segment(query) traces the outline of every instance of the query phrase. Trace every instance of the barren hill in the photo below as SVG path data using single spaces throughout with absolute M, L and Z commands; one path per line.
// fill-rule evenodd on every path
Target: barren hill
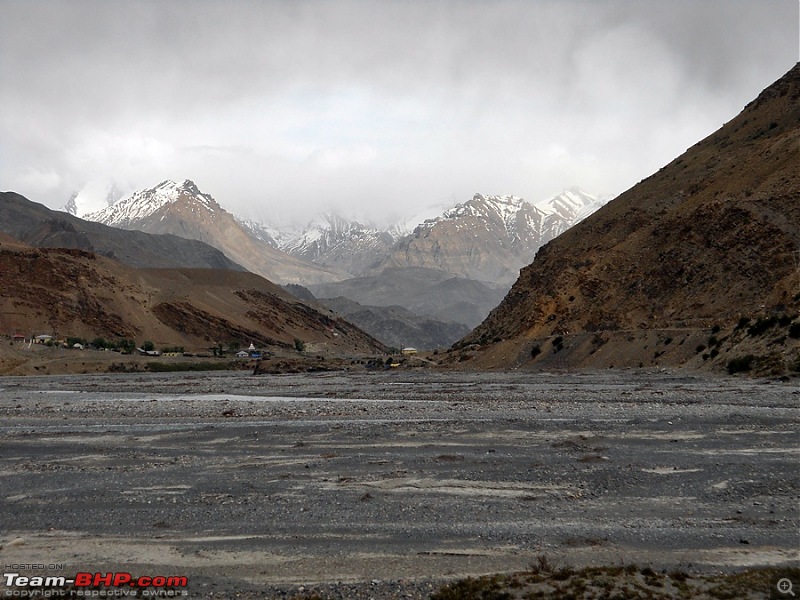
M 252 343 L 259 347 L 293 349 L 295 337 L 305 342 L 307 349 L 323 354 L 369 353 L 382 350 L 382 345 L 349 323 L 328 312 L 320 312 L 299 301 L 284 290 L 255 274 L 221 269 L 135 269 L 83 250 L 28 248 L 0 238 L 0 334 L 48 334 L 57 338 L 71 336 L 91 338 L 150 340 L 157 346 L 184 346 L 188 349 L 204 349 L 218 343 L 236 342 L 244 347 Z
M 481 349 L 460 357 L 475 366 L 514 366 L 533 362 L 545 365 L 643 366 L 667 364 L 730 366 L 731 360 L 750 358 L 748 366 L 768 373 L 798 368 L 797 316 L 800 304 L 800 66 L 796 66 L 722 128 L 582 222 L 541 248 L 532 264 L 526 267 L 502 303 L 458 347 L 479 344 Z

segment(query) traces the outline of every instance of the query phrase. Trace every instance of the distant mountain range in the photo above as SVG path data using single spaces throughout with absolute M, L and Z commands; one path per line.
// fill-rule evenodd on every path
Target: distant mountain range
M 280 247 L 284 251 L 294 256 L 323 265 L 345 271 L 355 276 L 371 273 L 379 270 L 397 240 L 390 231 L 366 226 L 356 221 L 352 221 L 332 213 L 327 213 L 318 216 L 297 236 L 285 241 Z
M 519 268 L 530 262 L 538 248 L 604 204 L 607 199 L 599 199 L 574 188 L 535 204 L 513 196 L 488 196 L 477 194 L 470 200 L 412 227 L 407 219 L 383 229 L 361 223 L 330 212 L 318 215 L 300 231 L 287 230 L 235 216 L 222 208 L 214 198 L 204 193 L 190 179 L 179 183 L 167 180 L 152 188 L 138 191 L 98 211 L 82 215 L 86 219 L 123 229 L 172 234 L 209 243 L 249 269 L 280 283 L 314 284 L 378 274 L 387 267 L 420 267 L 438 269 L 456 276 L 483 281 L 492 285 L 508 286 L 515 279 Z M 77 194 L 65 208 L 68 212 L 76 210 L 75 198 Z
M 343 316 L 350 322 L 384 342 L 387 346 L 399 349 L 410 347 L 425 349 L 446 348 L 469 333 L 470 328 L 461 323 L 448 322 L 418 315 L 398 305 L 384 306 L 366 306 L 341 296 L 336 298 L 328 298 L 321 301 L 326 307 Z
M 573 188 L 534 205 L 516 196 L 496 196 L 477 194 L 470 200 L 412 226 L 407 218 L 388 228 L 373 227 L 329 212 L 318 216 L 300 231 L 288 230 L 234 216 L 189 179 L 178 183 L 169 179 L 153 187 L 136 192 L 96 212 L 85 214 L 85 218 L 111 227 L 154 234 L 170 234 L 207 243 L 247 269 L 277 283 L 307 285 L 320 300 L 342 297 L 365 307 L 359 314 L 377 307 L 370 319 L 362 319 L 368 332 L 382 339 L 392 330 L 385 307 L 398 306 L 417 315 L 402 314 L 405 343 L 425 348 L 435 341 L 437 346 L 447 345 L 483 320 L 517 276 L 520 268 L 531 261 L 538 248 L 604 204 L 603 200 Z M 428 330 L 439 332 L 432 337 L 418 327 L 423 320 Z M 77 209 L 75 201 L 66 208 Z M 338 307 L 347 305 L 339 299 Z

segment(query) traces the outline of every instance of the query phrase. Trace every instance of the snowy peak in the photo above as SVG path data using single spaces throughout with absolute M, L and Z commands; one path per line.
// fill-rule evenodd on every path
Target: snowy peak
M 473 198 L 446 211 L 438 217 L 424 220 L 409 237 L 399 240 L 388 262 L 392 266 L 434 268 L 472 279 L 490 282 L 508 284 L 516 279 L 519 269 L 532 261 L 538 248 L 567 229 L 601 205 L 593 196 L 573 188 L 534 205 L 517 196 L 475 194 Z
M 115 227 L 128 228 L 149 217 L 164 207 L 182 200 L 194 203 L 200 208 L 213 212 L 221 210 L 219 204 L 209 195 L 201 192 L 193 181 L 187 179 L 179 184 L 171 180 L 166 180 L 154 187 L 136 192 L 105 209 L 86 215 L 87 219 Z
M 475 194 L 471 200 L 458 204 L 453 208 L 446 211 L 440 216 L 433 219 L 428 219 L 418 226 L 414 233 L 418 236 L 421 231 L 429 230 L 447 221 L 459 221 L 476 220 L 495 227 L 499 226 L 507 232 L 516 233 L 525 227 L 541 221 L 545 213 L 519 197 L 511 195 L 491 195 Z
M 356 221 L 351 221 L 333 213 L 322 213 L 313 219 L 299 235 L 285 244 L 283 249 L 289 253 L 310 258 L 317 258 L 333 247 L 346 241 L 370 238 L 381 234 L 377 229 L 367 227 Z
M 329 212 L 320 214 L 311 221 L 302 232 L 281 246 L 284 251 L 294 256 L 315 262 L 322 265 L 339 268 L 355 275 L 363 274 L 372 266 L 386 257 L 394 240 L 392 235 L 377 228 L 365 225 L 357 221 L 344 218 L 337 214 Z
M 238 224 L 252 237 L 276 249 L 281 246 L 282 232 L 273 227 L 264 224 L 250 219 L 241 218 L 235 215 L 234 217 Z
M 582 191 L 578 188 L 574 187 L 535 204 L 536 207 L 545 214 L 555 214 L 568 221 L 573 225 L 587 216 L 605 204 L 608 200 L 604 198 L 599 198 Z

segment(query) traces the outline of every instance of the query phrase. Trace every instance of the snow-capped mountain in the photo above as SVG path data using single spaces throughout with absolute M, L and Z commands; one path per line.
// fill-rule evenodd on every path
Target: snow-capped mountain
M 487 227 L 500 229 L 506 233 L 506 237 L 511 241 L 518 239 L 531 231 L 538 230 L 547 214 L 521 198 L 514 196 L 486 195 L 476 194 L 472 200 L 457 205 L 453 208 L 446 211 L 440 216 L 423 222 L 415 229 L 415 233 L 433 229 L 438 225 L 448 221 L 457 222 L 462 229 L 468 222 L 477 224 L 485 223 Z
M 426 221 L 441 215 L 444 210 L 446 210 L 446 204 L 439 206 L 432 206 L 412 216 L 406 216 L 397 220 L 388 227 L 387 231 L 396 241 L 413 233 L 417 226 Z
M 253 220 L 239 217 L 234 215 L 234 217 L 241 227 L 247 231 L 251 236 L 265 243 L 274 248 L 280 248 L 283 237 L 281 231 L 275 228 Z
M 169 179 L 152 188 L 138 191 L 103 210 L 87 215 L 86 219 L 125 229 L 136 230 L 159 234 L 171 234 L 202 241 L 219 249 L 232 259 L 249 270 L 275 282 L 308 284 L 339 280 L 349 275 L 289 255 L 275 248 L 260 235 L 252 235 L 252 228 L 245 228 L 209 194 L 202 193 L 194 182 L 187 179 L 179 184 Z
M 395 240 L 391 234 L 374 227 L 367 226 L 353 220 L 349 220 L 330 212 L 319 215 L 307 225 L 301 233 L 281 246 L 282 249 L 292 255 L 320 264 L 345 270 L 355 275 L 364 274 L 387 258 Z
M 547 215 L 543 234 L 549 241 L 584 219 L 607 203 L 611 199 L 606 197 L 596 197 L 586 193 L 577 188 L 571 188 L 561 193 L 534 204 L 534 206 Z
M 221 209 L 218 203 L 209 195 L 201 193 L 194 182 L 188 179 L 179 184 L 171 180 L 165 180 L 155 187 L 135 192 L 128 197 L 104 209 L 86 215 L 87 219 L 102 223 L 111 226 L 127 229 L 135 229 L 137 224 L 146 220 L 163 208 L 185 198 L 198 208 L 213 212 Z
M 439 269 L 471 279 L 508 284 L 516 279 L 519 269 L 533 261 L 537 249 L 603 204 L 594 197 L 574 188 L 534 205 L 517 196 L 476 194 L 473 198 L 446 211 L 441 216 L 422 222 L 411 235 L 399 241 L 386 266 L 424 267 Z

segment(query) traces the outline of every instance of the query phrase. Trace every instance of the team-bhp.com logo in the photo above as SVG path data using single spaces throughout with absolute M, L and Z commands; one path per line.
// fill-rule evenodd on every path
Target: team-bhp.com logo
M 29 576 L 16 573 L 4 573 L 5 597 L 160 597 L 170 597 L 187 596 L 188 577 L 184 576 L 142 576 L 136 577 L 127 572 L 94 573 L 86 572 L 79 572 L 72 578 L 61 576 Z

